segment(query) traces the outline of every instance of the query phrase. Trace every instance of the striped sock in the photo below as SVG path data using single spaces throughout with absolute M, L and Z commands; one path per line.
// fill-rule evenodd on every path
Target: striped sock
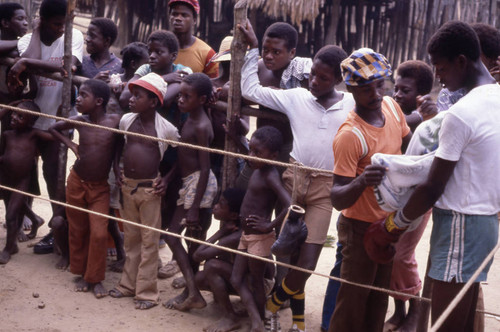
M 284 302 L 298 292 L 299 291 L 292 291 L 287 287 L 285 283 L 285 279 L 284 278 L 281 284 L 267 301 L 266 304 L 266 309 L 274 314 L 278 311 L 283 303 Z
M 304 331 L 305 331 L 305 294 L 303 291 L 302 293 L 298 293 L 292 296 L 290 302 L 290 307 L 292 311 L 292 315 L 293 323 L 291 324 L 295 324 L 299 330 Z

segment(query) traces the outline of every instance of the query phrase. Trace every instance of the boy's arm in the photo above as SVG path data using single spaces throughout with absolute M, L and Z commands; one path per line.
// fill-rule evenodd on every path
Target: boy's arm
M 4 162 L 3 161 L 3 157 L 5 150 L 5 146 L 6 142 L 5 133 L 3 130 L 0 135 L 0 163 Z
M 175 163 L 171 168 L 168 173 L 167 173 L 161 178 L 157 180 L 156 181 L 153 186 L 154 188 L 154 194 L 159 195 L 164 195 L 168 186 L 168 185 L 172 180 L 177 171 L 177 163 Z
M 381 183 L 382 180 L 385 173 L 385 166 L 367 165 L 362 174 L 356 177 L 347 177 L 334 174 L 333 179 L 333 184 L 330 195 L 333 207 L 339 211 L 351 207 L 359 198 L 367 186 L 375 186 Z
M 164 99 L 162 107 L 164 109 L 169 109 L 172 105 L 176 103 L 176 100 L 178 95 L 180 91 L 180 83 L 170 83 L 172 84 L 168 84 L 168 88 L 166 93 Z
M 3 58 L 3 56 L 8 56 L 10 52 L 16 49 L 17 47 L 18 40 L 0 40 L 0 54 Z
M 340 129 L 335 138 L 333 144 L 334 167 L 333 184 L 330 196 L 333 207 L 339 211 L 348 208 L 354 204 L 362 194 L 366 187 L 377 185 L 381 182 L 385 172 L 385 167 L 379 166 L 369 165 L 365 167 L 362 173 L 358 175 L 358 165 L 365 152 L 359 138 L 348 126 Z
M 207 242 L 212 243 L 218 242 L 217 244 L 224 247 L 236 248 L 239 242 L 241 235 L 241 231 L 237 231 L 227 234 L 223 231 L 219 229 L 209 240 L 208 238 Z M 217 248 L 203 244 L 194 252 L 193 257 L 194 260 L 200 262 L 213 258 L 225 253 L 226 252 L 222 249 Z
M 122 92 L 119 99 L 119 104 L 123 111 L 124 110 L 128 110 L 129 106 L 129 101 L 132 95 L 130 90 L 129 88 L 129 84 L 134 81 L 139 79 L 142 76 L 135 74 L 127 83 Z
M 239 26 L 240 31 L 244 34 L 247 42 L 250 46 L 250 49 L 245 56 L 245 61 L 241 70 L 241 89 L 243 98 L 247 99 L 251 101 L 266 107 L 280 112 L 286 114 L 292 109 L 293 102 L 297 93 L 296 89 L 284 90 L 275 89 L 268 87 L 263 87 L 260 83 L 258 75 L 258 58 L 259 54 L 257 38 L 250 23 L 247 21 L 247 27 Z
M 192 205 L 186 214 L 186 222 L 189 224 L 195 224 L 199 222 L 199 214 L 200 204 L 206 190 L 209 178 L 210 170 L 210 156 L 208 152 L 199 150 L 197 151 L 198 156 L 200 168 L 200 174 L 196 189 L 196 193 Z M 209 135 L 209 129 L 203 130 L 198 130 L 196 135 L 197 137 L 197 145 L 201 146 L 208 147 L 210 142 Z
M 120 162 L 125 142 L 125 138 L 122 134 L 118 134 L 117 140 L 116 143 L 115 155 L 113 163 L 113 170 L 115 175 L 116 183 L 117 186 L 120 187 L 122 186 L 122 176 L 120 166 Z
M 59 121 L 54 124 L 48 129 L 49 133 L 56 139 L 64 144 L 74 152 L 75 155 L 79 160 L 78 145 L 74 142 L 67 136 L 62 134 L 62 131 L 72 129 L 76 127 L 74 124 L 64 121 Z M 80 116 L 72 117 L 69 119 L 80 121 L 82 120 Z
M 51 133 L 48 131 L 42 130 L 35 128 L 34 129 L 35 133 L 38 138 L 44 141 L 54 141 L 55 139 L 55 138 L 52 133 Z

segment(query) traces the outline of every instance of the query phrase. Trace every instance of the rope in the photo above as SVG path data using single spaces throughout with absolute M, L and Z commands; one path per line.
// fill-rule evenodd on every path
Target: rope
M 476 312 L 484 314 L 492 317 L 498 319 L 500 319 L 500 314 L 490 312 L 482 310 L 476 310 Z
M 144 225 L 125 219 L 93 211 L 83 208 L 47 198 L 38 196 L 9 187 L 0 184 L 0 189 L 8 190 L 34 198 L 42 200 L 91 214 L 111 219 L 142 228 L 154 231 L 188 241 L 209 246 L 235 254 L 245 256 L 249 258 L 257 259 L 265 262 L 279 265 L 290 269 L 294 269 L 304 273 L 310 274 L 340 282 L 384 293 L 393 296 L 402 296 L 418 300 L 424 302 L 430 302 L 431 299 L 412 295 L 396 291 L 359 283 L 313 271 L 289 264 L 262 257 L 257 256 L 241 251 L 211 243 L 194 238 Z
M 295 269 L 302 272 L 312 274 L 356 286 L 382 292 L 391 295 L 403 296 L 425 302 L 430 302 L 430 299 L 368 285 L 353 282 L 340 278 L 327 275 L 288 264 L 257 256 L 252 255 L 247 253 L 213 244 L 197 239 L 170 232 L 157 229 L 130 221 L 112 216 L 106 215 L 64 203 L 45 198 L 40 197 L 1 185 L 0 188 L 17 192 L 22 194 L 86 212 L 102 216 L 119 221 L 148 229 L 189 241 L 210 246 L 236 254 L 244 255 L 250 258 L 259 259 L 265 262 L 276 264 L 288 268 Z M 141 138 L 204 151 L 211 153 L 216 153 L 232 157 L 266 163 L 277 166 L 286 167 L 293 167 L 294 179 L 293 183 L 294 189 L 292 193 L 295 193 L 295 189 L 297 176 L 297 171 L 301 169 L 313 172 L 332 174 L 334 172 L 302 165 L 287 163 L 250 156 L 226 151 L 222 150 L 203 147 L 187 143 L 164 139 L 156 137 L 117 129 L 94 124 L 36 112 L 8 105 L 0 104 L 1 107 L 17 111 L 58 120 L 60 120 L 79 125 L 107 130 L 120 134 L 135 136 Z M 436 331 L 442 324 L 463 297 L 474 281 L 479 274 L 500 247 L 500 241 L 482 263 L 471 278 L 431 328 L 431 332 Z M 292 202 L 296 198 L 292 196 Z
M 484 260 L 468 281 L 453 300 L 448 306 L 445 311 L 441 314 L 435 323 L 431 328 L 430 332 L 434 332 L 438 330 L 450 314 L 455 308 L 465 295 L 465 294 L 469 289 L 475 281 L 477 277 L 493 257 L 496 252 L 500 247 L 500 240 L 497 244 L 489 254 Z
M 306 166 L 304 165 L 288 163 L 246 155 L 217 149 L 210 148 L 172 140 L 165 139 L 138 133 L 126 131 L 86 122 L 78 121 L 65 118 L 24 109 L 8 105 L 0 104 L 0 108 L 4 108 L 39 116 L 57 120 L 65 121 L 76 125 L 102 129 L 116 133 L 126 135 L 134 136 L 145 139 L 179 146 L 228 156 L 236 158 L 240 158 L 252 161 L 261 162 L 277 166 L 285 167 L 286 168 L 295 166 L 299 169 L 307 170 L 307 171 L 327 174 L 332 175 L 333 171 Z

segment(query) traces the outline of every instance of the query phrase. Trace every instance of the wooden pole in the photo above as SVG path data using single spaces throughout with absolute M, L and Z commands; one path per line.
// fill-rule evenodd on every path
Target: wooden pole
M 247 0 L 239 0 L 234 7 L 234 27 L 233 25 L 234 36 L 231 48 L 230 83 L 228 102 L 227 119 L 230 120 L 235 115 L 240 115 L 242 98 L 241 97 L 241 88 L 240 84 L 241 80 L 241 68 L 243 64 L 247 45 L 242 34 L 236 26 L 245 24 L 247 17 Z M 222 190 L 223 190 L 229 187 L 233 187 L 237 176 L 237 168 L 236 159 L 225 156 L 223 166 L 223 177 Z M 236 145 L 226 134 L 225 145 L 225 150 L 227 151 L 236 152 Z
M 72 74 L 71 68 L 72 64 L 72 35 L 74 12 L 76 4 L 76 0 L 69 0 L 67 4 L 66 20 L 64 38 L 64 68 L 67 73 L 67 76 L 63 78 L 62 99 L 61 116 L 67 118 L 69 114 L 71 107 Z M 67 157 L 67 147 L 61 143 L 59 149 L 58 169 L 57 176 L 57 186 L 56 199 L 64 201 L 65 194 L 65 181 Z

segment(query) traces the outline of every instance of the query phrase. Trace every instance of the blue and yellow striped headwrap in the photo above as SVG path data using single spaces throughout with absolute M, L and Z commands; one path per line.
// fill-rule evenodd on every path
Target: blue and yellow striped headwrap
M 355 50 L 349 57 L 342 61 L 341 65 L 342 75 L 346 85 L 349 86 L 359 86 L 367 84 L 379 79 L 390 76 L 392 73 L 391 67 L 384 55 L 376 52 L 369 48 L 360 48 L 362 49 Z

